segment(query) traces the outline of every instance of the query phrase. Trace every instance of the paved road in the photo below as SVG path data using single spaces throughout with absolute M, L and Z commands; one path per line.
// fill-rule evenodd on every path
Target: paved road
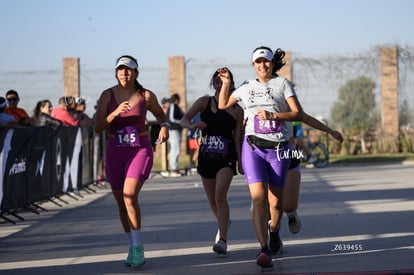
M 284 254 L 274 259 L 274 269 L 262 271 L 255 263 L 258 245 L 251 221 L 250 202 L 243 176 L 236 176 L 229 192 L 232 223 L 229 234 L 229 255 L 217 256 L 211 251 L 217 228 L 209 209 L 198 176 L 166 179 L 156 175 L 146 183 L 140 196 L 143 215 L 143 234 L 147 263 L 143 268 L 135 269 L 123 267 L 123 261 L 126 256 L 127 242 L 121 230 L 114 201 L 108 189 L 96 189 L 96 193 L 81 192 L 83 198 L 76 199 L 64 196 L 63 208 L 49 202 L 40 205 L 48 210 L 37 215 L 30 212 L 19 213 L 26 221 L 17 221 L 16 225 L 0 224 L 0 274 L 136 274 L 252 274 L 263 273 L 303 274 L 330 272 L 354 272 L 361 275 L 365 271 L 414 270 L 414 164 L 392 164 L 370 165 L 332 166 L 321 169 L 303 169 L 303 177 L 299 211 L 303 224 L 302 231 L 296 235 L 290 234 L 287 227 L 287 218 L 283 218 L 281 234 L 285 247 Z

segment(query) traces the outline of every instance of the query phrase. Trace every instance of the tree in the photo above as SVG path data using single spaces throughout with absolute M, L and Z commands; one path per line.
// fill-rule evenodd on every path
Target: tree
M 411 125 L 409 124 L 413 122 L 413 112 L 410 107 L 408 101 L 405 99 L 400 106 L 399 111 L 399 126 L 406 126 Z
M 377 85 L 370 79 L 362 76 L 356 79 L 350 80 L 339 89 L 338 101 L 334 102 L 331 112 L 331 117 L 334 123 L 348 129 L 367 130 L 375 127 L 377 121 L 377 117 L 374 112 L 375 108 L 375 95 L 373 91 Z
M 338 97 L 339 97 L 338 101 L 334 102 L 331 112 L 331 117 L 334 123 L 338 125 L 352 133 L 353 132 L 359 136 L 360 144 L 352 150 L 354 154 L 361 149 L 362 153 L 367 153 L 364 136 L 367 130 L 374 128 L 378 119 L 375 110 L 375 95 L 373 91 L 376 86 L 372 80 L 366 77 L 362 76 L 360 77 L 349 81 L 339 89 Z

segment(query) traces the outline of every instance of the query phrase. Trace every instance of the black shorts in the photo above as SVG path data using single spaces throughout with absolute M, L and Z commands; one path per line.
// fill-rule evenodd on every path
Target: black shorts
M 290 170 L 295 168 L 299 166 L 301 162 L 301 159 L 296 155 L 292 154 L 290 157 L 290 165 L 288 169 Z M 293 146 L 295 146 L 293 150 L 298 150 L 298 148 L 296 144 Z
M 231 168 L 233 172 L 233 175 L 237 175 L 237 170 L 236 166 L 237 162 L 237 157 L 235 152 L 234 147 L 230 146 L 229 148 L 229 152 L 224 158 L 220 159 L 209 159 L 200 152 L 198 158 L 198 163 L 197 170 L 201 177 L 208 179 L 212 179 L 216 178 L 217 172 L 221 169 L 227 167 Z
M 295 157 L 293 158 L 291 158 L 290 161 L 290 165 L 288 169 L 290 170 L 295 168 L 299 166 L 301 161 L 299 158 Z

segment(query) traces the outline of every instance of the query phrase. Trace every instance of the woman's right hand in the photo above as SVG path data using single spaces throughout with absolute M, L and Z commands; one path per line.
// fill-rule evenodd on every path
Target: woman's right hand
M 226 68 L 221 68 L 219 69 L 218 70 L 218 76 L 219 76 L 221 80 L 223 85 L 228 85 L 230 82 L 230 73 L 228 69 Z
M 118 116 L 119 114 L 128 112 L 131 108 L 131 107 L 128 101 L 123 101 L 123 102 L 119 104 L 117 108 L 115 110 L 115 116 Z

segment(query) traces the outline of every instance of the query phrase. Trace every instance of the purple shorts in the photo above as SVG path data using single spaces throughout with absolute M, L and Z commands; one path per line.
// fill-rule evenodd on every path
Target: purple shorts
M 149 138 L 146 136 L 140 136 L 140 147 L 117 147 L 113 138 L 108 138 L 106 149 L 106 163 L 105 168 L 106 176 L 113 190 L 123 189 L 125 178 L 133 178 L 138 180 L 142 184 L 148 179 L 153 165 L 153 150 Z
M 279 150 L 271 149 L 262 149 L 255 146 L 252 147 L 247 141 L 245 136 L 242 146 L 242 164 L 245 176 L 248 184 L 259 182 L 263 182 L 276 187 L 283 187 L 285 184 L 286 177 L 290 163 L 289 154 L 284 153 L 291 147 L 287 143 L 283 148 L 279 148 Z

